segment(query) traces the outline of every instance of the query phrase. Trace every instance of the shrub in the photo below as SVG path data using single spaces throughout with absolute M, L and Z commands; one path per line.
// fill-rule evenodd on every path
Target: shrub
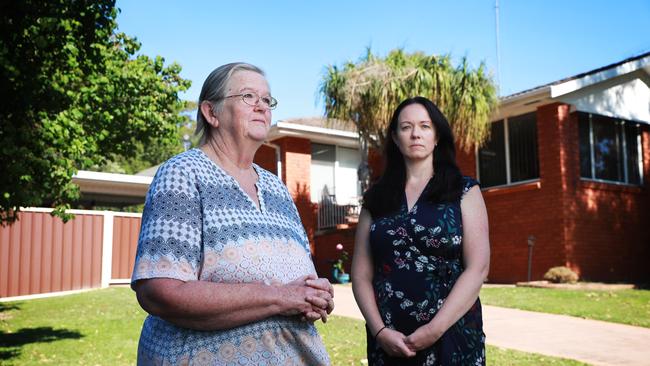
M 573 283 L 577 282 L 579 277 L 574 271 L 567 267 L 563 266 L 556 267 L 552 267 L 545 273 L 543 277 L 544 279 L 554 283 Z

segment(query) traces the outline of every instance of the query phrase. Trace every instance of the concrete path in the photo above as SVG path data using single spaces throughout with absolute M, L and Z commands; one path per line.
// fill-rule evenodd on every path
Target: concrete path
M 650 366 L 650 329 L 573 317 L 512 309 L 483 305 L 484 327 L 488 344 L 500 347 L 541 354 L 572 359 L 594 365 L 621 365 Z M 359 319 L 363 319 L 354 299 L 350 285 L 335 285 L 335 305 L 334 314 Z

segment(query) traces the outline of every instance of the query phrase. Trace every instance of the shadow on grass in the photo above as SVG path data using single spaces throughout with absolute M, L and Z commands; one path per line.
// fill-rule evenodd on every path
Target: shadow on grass
M 30 343 L 47 343 L 64 339 L 78 339 L 84 337 L 80 332 L 66 329 L 54 329 L 51 327 L 39 327 L 37 328 L 23 328 L 14 333 L 7 333 L 3 331 L 0 331 L 0 347 L 5 348 L 6 349 L 0 350 L 0 360 L 4 360 L 14 358 L 20 356 L 20 347 Z
M 16 304 L 11 304 L 0 302 L 0 313 L 7 311 L 14 310 L 20 310 L 20 307 Z
M 0 360 L 7 360 L 18 357 L 20 355 L 20 351 L 17 349 L 11 349 L 7 350 L 0 350 Z

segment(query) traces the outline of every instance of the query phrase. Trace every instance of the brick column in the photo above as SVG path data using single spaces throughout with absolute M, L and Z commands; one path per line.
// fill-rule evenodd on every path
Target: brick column
M 476 166 L 476 156 L 475 149 L 476 148 L 472 147 L 467 151 L 458 147 L 457 143 L 456 157 L 456 161 L 459 168 L 462 174 L 468 176 L 475 178 L 477 177 Z
M 278 174 L 277 170 L 276 151 L 275 149 L 271 147 L 266 145 L 262 145 L 257 151 L 254 158 L 254 162 L 263 168 L 269 171 L 274 174 Z
M 554 103 L 538 107 L 537 115 L 538 152 L 541 187 L 540 192 L 543 199 L 536 210 L 529 213 L 536 216 L 543 229 L 536 233 L 537 239 L 534 249 L 533 266 L 534 270 L 533 279 L 540 279 L 549 267 L 567 265 L 566 248 L 566 232 L 570 219 L 567 211 L 571 202 L 575 198 L 568 195 L 575 191 L 575 170 L 579 168 L 579 164 L 573 144 L 577 144 L 577 126 L 572 125 L 573 121 L 570 117 L 570 106 L 562 103 Z
M 307 139 L 292 137 L 285 137 L 274 141 L 281 149 L 282 173 L 282 178 L 293 198 L 306 231 L 310 244 L 312 255 L 315 253 L 314 246 L 314 236 L 316 221 L 314 206 L 311 202 L 310 184 L 311 178 L 311 142 Z

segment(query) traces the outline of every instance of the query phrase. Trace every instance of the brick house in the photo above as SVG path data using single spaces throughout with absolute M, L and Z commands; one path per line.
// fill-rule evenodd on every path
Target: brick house
M 348 251 L 353 251 L 353 232 L 359 207 L 360 185 L 357 178 L 357 168 L 360 162 L 357 133 L 351 124 L 335 120 L 326 120 L 322 118 L 304 118 L 281 121 L 271 127 L 267 143 L 260 147 L 255 158 L 255 162 L 266 169 L 279 175 L 288 188 L 293 197 L 304 224 L 318 271 L 323 275 L 327 274 L 330 260 L 335 257 L 334 248 L 337 243 L 344 242 Z
M 650 266 L 644 265 L 650 257 L 650 212 L 650 52 L 617 63 L 502 98 L 492 124 L 490 141 L 471 152 L 459 152 L 458 161 L 463 173 L 480 179 L 489 215 L 492 252 L 489 282 L 510 282 L 540 279 L 548 268 L 566 264 L 587 280 L 649 282 Z M 272 127 L 268 143 L 258 151 L 255 162 L 272 171 L 278 172 L 294 197 L 310 239 L 316 265 L 321 275 L 327 275 L 330 260 L 336 256 L 334 246 L 340 242 L 352 254 L 355 205 L 360 192 L 354 169 L 359 162 L 355 129 L 339 121 L 329 122 L 322 119 L 295 119 L 279 122 Z M 371 164 L 376 175 L 381 164 L 376 155 L 371 154 Z M 340 212 L 328 222 L 322 218 L 332 211 Z

